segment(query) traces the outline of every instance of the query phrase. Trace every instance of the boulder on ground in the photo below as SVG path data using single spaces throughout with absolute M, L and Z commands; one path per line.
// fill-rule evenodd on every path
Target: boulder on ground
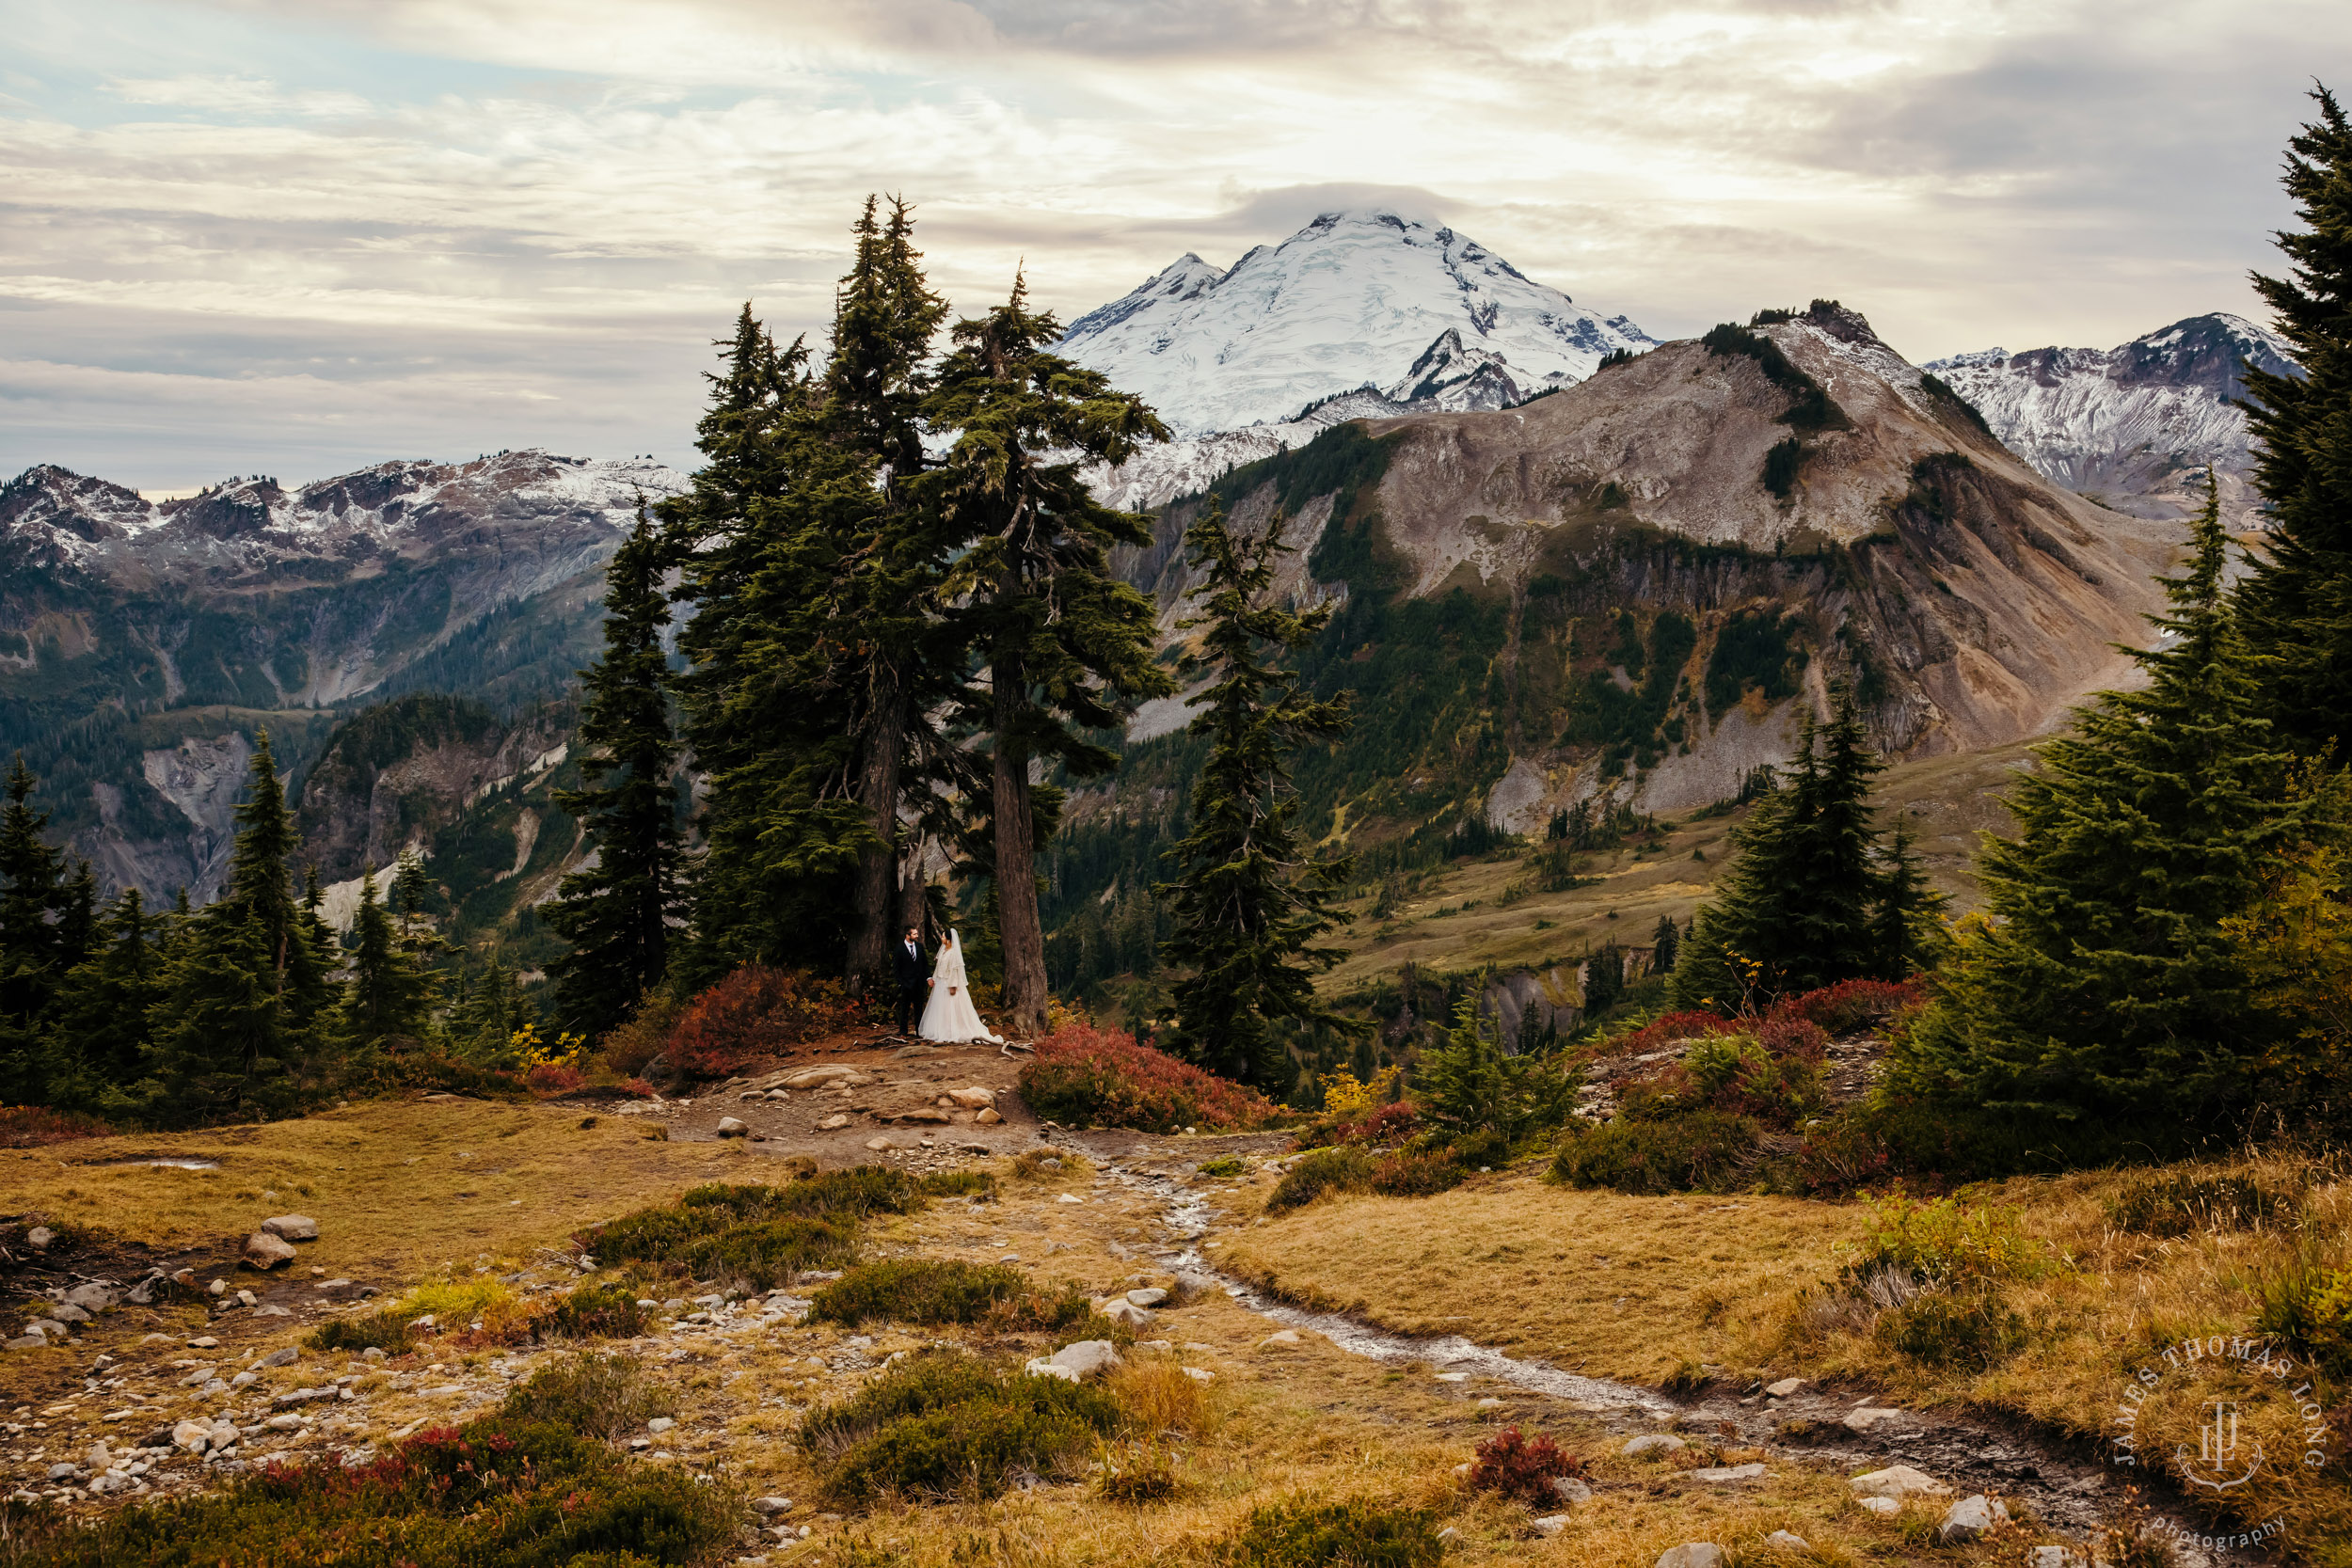
M 1258 1348 L 1295 1346 L 1301 1344 L 1301 1338 L 1295 1330 L 1282 1329 L 1269 1335 L 1260 1341 Z
M 1153 1286 L 1128 1291 L 1124 1299 L 1136 1307 L 1148 1308 L 1159 1307 L 1168 1299 L 1169 1291 Z
M 25 1238 L 26 1243 L 36 1251 L 45 1250 L 55 1239 L 54 1232 L 46 1226 L 35 1226 L 26 1232 Z
M 845 1113 L 836 1113 L 818 1121 L 815 1128 L 819 1131 L 831 1131 L 839 1130 L 850 1125 L 850 1117 Z
M 258 1270 L 265 1272 L 280 1264 L 293 1261 L 297 1256 L 296 1250 L 292 1244 L 276 1235 L 264 1231 L 255 1233 L 247 1238 L 243 1250 L 243 1261 Z
M 46 1317 L 61 1323 L 80 1324 L 91 1322 L 91 1314 L 80 1306 L 69 1304 L 56 1304 L 46 1308 Z
M 1121 1360 L 1112 1341 L 1098 1339 L 1077 1341 L 1057 1351 L 1049 1358 L 1053 1365 L 1069 1370 L 1081 1377 L 1121 1365 Z
M 1688 1543 L 1669 1549 L 1661 1554 L 1656 1561 L 1655 1568 L 1724 1568 L 1727 1559 L 1723 1548 L 1711 1543 Z
M 1555 1536 L 1561 1533 L 1568 1523 L 1570 1516 L 1565 1513 L 1535 1517 L 1532 1522 L 1534 1528 L 1546 1536 Z
M 898 1113 L 894 1118 L 901 1122 L 941 1125 L 952 1124 L 953 1117 L 949 1112 L 934 1107 L 926 1106 Z
M 976 1110 L 994 1107 L 994 1092 L 983 1086 L 975 1085 L 948 1090 L 948 1098 L 963 1108 Z
M 1890 1516 L 1899 1513 L 1901 1505 L 1896 1498 L 1873 1496 L 1867 1496 L 1857 1498 L 1860 1507 L 1870 1513 L 1883 1516 Z
M 1867 1433 L 1878 1426 L 1904 1418 L 1904 1412 L 1894 1408 L 1863 1406 L 1851 1412 L 1842 1419 L 1842 1424 L 1854 1433 Z
M 867 1141 L 864 1146 L 868 1151 L 879 1152 L 889 1150 L 897 1147 L 887 1137 L 878 1136 Z
M 317 1240 L 320 1227 L 313 1218 L 297 1214 L 286 1214 L 263 1219 L 261 1228 L 264 1231 L 289 1241 L 297 1242 Z
M 749 1125 L 736 1117 L 725 1117 L 719 1119 L 716 1130 L 717 1135 L 723 1138 L 746 1136 L 751 1131 Z
M 1857 1496 L 1892 1498 L 1899 1501 L 1911 1496 L 1948 1496 L 1950 1489 L 1946 1484 L 1909 1465 L 1895 1465 L 1849 1479 L 1849 1486 Z
M 977 1125 L 990 1126 L 1001 1124 L 1004 1118 L 993 1106 L 979 1110 L 974 1118 Z
M 1572 1477 L 1561 1476 L 1551 1478 L 1550 1485 L 1563 1501 L 1571 1504 L 1582 1504 L 1590 1501 L 1593 1495 L 1591 1487 L 1585 1481 Z
M 92 1313 L 108 1309 L 116 1305 L 118 1299 L 114 1291 L 103 1285 L 92 1282 L 77 1286 L 66 1293 L 64 1301 L 68 1304 Z
M 789 1512 L 793 1506 L 792 1498 L 770 1496 L 755 1499 L 753 1506 L 761 1515 L 771 1517 L 777 1514 Z
M 1811 1550 L 1809 1541 L 1788 1530 L 1779 1529 L 1767 1536 L 1766 1544 L 1786 1550 L 1806 1552 Z
M 1774 1398 L 1785 1398 L 1794 1394 L 1803 1387 L 1804 1380 L 1797 1377 L 1788 1377 L 1777 1381 L 1768 1386 L 1764 1391 L 1767 1396 Z
M 1704 1482 L 1723 1484 L 1735 1483 L 1763 1479 L 1765 1472 L 1765 1465 L 1757 1461 L 1730 1466 L 1706 1467 L 1692 1470 L 1689 1474 L 1691 1479 Z
M 863 1086 L 871 1081 L 853 1068 L 838 1064 L 806 1068 L 793 1072 L 781 1079 L 781 1086 L 789 1089 L 803 1089 L 831 1086 Z
M 170 1438 L 173 1445 L 192 1452 L 201 1452 L 210 1446 L 212 1429 L 209 1421 L 183 1418 L 171 1429 Z
M 1155 1314 L 1121 1297 L 1105 1305 L 1102 1313 L 1111 1321 L 1134 1327 L 1140 1327 L 1152 1322 Z
M 298 1359 L 298 1351 L 292 1347 L 283 1347 L 261 1358 L 255 1365 L 266 1369 L 272 1369 L 292 1364 Z
M 1939 1528 L 1939 1541 L 1947 1545 L 1976 1541 L 1997 1524 L 2009 1521 L 2009 1512 L 2001 1501 L 1982 1495 L 1974 1495 L 1952 1504 Z
M 1625 1444 L 1620 1451 L 1629 1456 L 1678 1451 L 1687 1446 L 1684 1439 L 1666 1433 L 1652 1433 L 1635 1437 Z

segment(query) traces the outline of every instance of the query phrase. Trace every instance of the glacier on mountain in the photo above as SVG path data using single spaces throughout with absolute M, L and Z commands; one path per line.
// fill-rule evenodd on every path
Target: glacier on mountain
M 2246 414 L 2238 404 L 2243 364 L 2279 374 L 2299 374 L 2289 343 L 2253 323 L 2224 312 L 2187 318 L 2108 350 L 2050 347 L 2015 354 L 1996 348 L 1954 356 L 1924 366 L 1974 405 L 2001 441 L 2045 477 L 2123 513 L 2153 517 L 2179 516 L 2201 503 L 2201 472 L 2208 463 L 2216 468 L 2227 515 L 2243 526 L 2260 522 L 2259 500 L 2250 487 L 2253 455 Z
M 1368 388 L 1411 406 L 1456 411 L 1503 406 L 1587 377 L 1610 352 L 1654 347 L 1654 340 L 1623 315 L 1605 317 L 1526 276 L 1469 237 L 1383 211 L 1326 213 L 1279 245 L 1256 246 L 1223 272 L 1189 253 L 1125 296 L 1079 317 L 1068 329 L 1060 352 L 1146 399 L 1180 438 L 1292 421 L 1322 399 Z

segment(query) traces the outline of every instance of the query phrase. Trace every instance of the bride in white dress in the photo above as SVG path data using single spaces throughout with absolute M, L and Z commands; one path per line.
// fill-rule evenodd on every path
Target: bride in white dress
M 960 934 L 951 930 L 947 945 L 941 952 L 931 981 L 930 993 L 917 1031 L 919 1039 L 946 1042 L 981 1041 L 1002 1044 L 1001 1037 L 987 1031 L 971 1000 Z

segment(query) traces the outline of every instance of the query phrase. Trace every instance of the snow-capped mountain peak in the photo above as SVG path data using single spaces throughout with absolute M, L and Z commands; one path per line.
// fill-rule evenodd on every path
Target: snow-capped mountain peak
M 1069 328 L 1061 352 L 1145 397 L 1179 435 L 1194 436 L 1292 419 L 1316 401 L 1364 387 L 1406 388 L 1435 380 L 1427 406 L 1488 407 L 1582 379 L 1613 350 L 1653 347 L 1653 340 L 1623 316 L 1604 317 L 1526 275 L 1468 236 L 1380 209 L 1325 213 L 1279 245 L 1255 246 L 1223 273 L 1189 253 L 1122 298 L 1080 316 Z

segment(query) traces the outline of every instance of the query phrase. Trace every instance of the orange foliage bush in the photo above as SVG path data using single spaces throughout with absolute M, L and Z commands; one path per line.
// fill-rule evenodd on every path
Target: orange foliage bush
M 780 1054 L 850 1022 L 850 1008 L 841 981 L 755 964 L 739 969 L 688 1002 L 670 1032 L 666 1046 L 672 1067 L 691 1075 L 715 1078 L 736 1072 L 757 1056 Z
M 1188 1126 L 1230 1130 L 1262 1126 L 1279 1109 L 1251 1089 L 1141 1044 L 1124 1031 L 1102 1029 L 1084 1020 L 1071 1020 L 1038 1042 L 1035 1059 L 1024 1067 L 1018 1080 L 1025 1102 L 1040 1115 L 1073 1125 L 1123 1127 L 1145 1132 L 1170 1133 Z

